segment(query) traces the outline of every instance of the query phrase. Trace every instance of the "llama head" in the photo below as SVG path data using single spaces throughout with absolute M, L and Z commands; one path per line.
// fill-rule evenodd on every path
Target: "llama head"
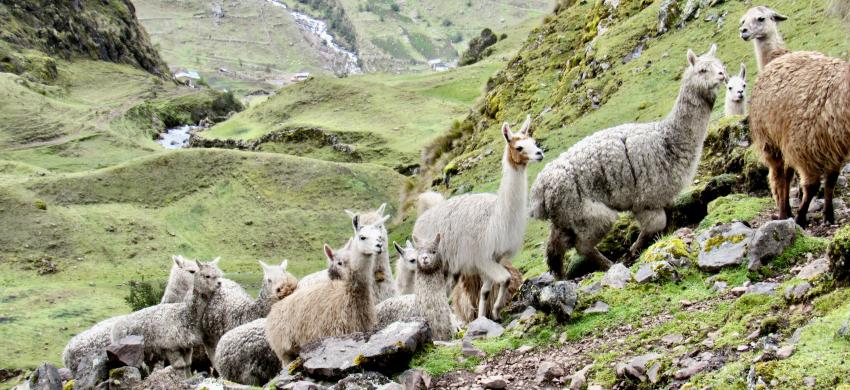
M 293 276 L 289 274 L 289 277 L 284 278 L 277 283 L 274 287 L 272 297 L 275 302 L 283 299 L 290 295 L 294 292 L 297 287 L 298 283 L 297 279 Z
M 420 272 L 430 273 L 441 270 L 443 265 L 442 258 L 438 250 L 441 239 L 441 234 L 438 232 L 434 239 L 430 241 L 424 241 L 415 237 L 414 238 L 416 245 L 418 255 L 417 258 L 417 270 Z
M 180 255 L 173 255 L 172 258 L 175 266 L 182 271 L 189 274 L 194 274 L 198 271 L 198 267 L 195 262 L 187 259 Z
M 737 75 L 729 77 L 726 84 L 727 88 L 726 94 L 727 96 L 727 100 L 737 103 L 743 101 L 745 97 L 746 85 L 746 68 L 743 62 L 740 66 L 740 71 Z
M 740 35 L 743 40 L 748 41 L 751 39 L 762 40 L 772 38 L 778 35 L 777 23 L 785 20 L 788 18 L 765 6 L 758 6 L 749 9 L 740 19 Z
M 279 265 L 270 265 L 262 261 L 258 261 L 263 271 L 263 275 L 262 290 L 268 293 L 272 293 L 276 286 L 285 281 L 295 279 L 291 274 L 287 272 L 288 260 L 284 259 Z
M 382 254 L 386 249 L 386 229 L 384 225 L 390 216 L 384 216 L 368 224 L 362 223 L 360 215 L 354 215 L 352 218 L 352 224 L 354 232 L 352 245 L 353 249 L 364 255 Z
M 395 242 L 393 244 L 399 254 L 398 262 L 400 262 L 402 269 L 406 271 L 415 271 L 418 254 L 416 249 L 409 239 L 407 240 L 404 247 Z
M 221 281 L 222 273 L 218 266 L 218 262 L 221 258 L 216 258 L 214 261 L 204 263 L 194 260 L 199 270 L 194 274 L 193 287 L 194 294 L 199 294 L 204 297 L 209 297 L 218 290 L 221 285 Z
M 330 280 L 347 279 L 351 273 L 352 267 L 352 252 L 354 249 L 353 239 L 349 239 L 348 243 L 342 248 L 334 251 L 329 245 L 324 244 L 323 248 L 328 264 L 328 275 Z
M 505 122 L 502 127 L 502 132 L 507 145 L 507 157 L 509 162 L 514 166 L 524 166 L 530 162 L 539 162 L 543 160 L 544 156 L 543 152 L 531 135 L 531 116 L 528 115 L 520 130 L 516 133 L 512 132 L 509 124 Z
M 708 52 L 698 57 L 691 49 L 688 49 L 687 56 L 688 65 L 683 78 L 683 84 L 695 93 L 699 95 L 713 103 L 716 96 L 717 87 L 726 82 L 727 78 L 724 64 L 716 58 L 716 54 L 717 46 L 713 43 Z

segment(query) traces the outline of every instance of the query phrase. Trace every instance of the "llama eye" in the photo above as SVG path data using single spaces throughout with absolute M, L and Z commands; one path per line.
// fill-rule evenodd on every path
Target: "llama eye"
M 707 69 L 701 69 L 700 68 L 699 73 L 706 73 L 707 71 Z
M 366 237 L 364 236 L 360 236 L 360 240 L 366 240 Z
M 518 151 L 522 151 L 523 149 L 523 147 L 519 146 L 518 145 L 515 149 Z
M 763 17 L 759 17 L 756 19 L 760 22 L 764 22 L 765 20 L 765 18 Z
M 187 271 L 191 274 L 193 274 L 197 271 L 192 270 Z
M 727 88 L 729 89 L 727 90 L 730 90 L 731 92 L 732 88 L 731 86 Z
M 208 279 L 212 277 L 208 275 L 206 275 L 206 276 L 204 277 Z

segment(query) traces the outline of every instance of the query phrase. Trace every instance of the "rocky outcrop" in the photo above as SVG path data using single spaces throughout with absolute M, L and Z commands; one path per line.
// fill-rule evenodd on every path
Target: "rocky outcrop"
M 740 222 L 734 222 L 734 223 L 716 226 L 709 229 L 698 236 L 697 240 L 700 250 L 697 263 L 699 268 L 704 271 L 713 272 L 718 271 L 724 267 L 738 265 L 742 264 L 745 259 L 747 254 L 747 250 L 754 233 L 752 229 Z

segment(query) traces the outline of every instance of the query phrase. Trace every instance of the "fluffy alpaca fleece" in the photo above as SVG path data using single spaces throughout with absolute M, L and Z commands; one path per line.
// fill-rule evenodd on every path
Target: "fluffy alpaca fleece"
M 785 46 L 785 43 L 777 27 L 778 23 L 787 19 L 787 17 L 765 6 L 758 6 L 749 9 L 740 19 L 740 35 L 742 39 L 746 41 L 753 40 L 754 47 L 759 71 L 763 70 L 765 66 L 773 60 L 789 52 Z
M 738 75 L 729 77 L 729 78 L 726 84 L 726 93 L 724 111 L 724 116 L 741 115 L 746 115 L 746 68 L 743 62 L 740 66 L 740 71 Z
M 388 242 L 388 235 L 384 223 L 390 217 L 387 215 L 383 215 L 387 204 L 383 203 L 378 209 L 363 213 L 357 213 L 347 210 L 344 211 L 352 218 L 359 216 L 360 223 L 367 225 L 371 225 L 380 226 L 382 233 L 381 239 L 384 247 L 376 258 L 374 274 L 375 286 L 373 293 L 375 296 L 375 302 L 380 302 L 397 294 L 391 268 L 388 249 L 386 245 Z
M 123 316 L 117 316 L 101 321 L 90 328 L 74 336 L 68 343 L 62 353 L 62 359 L 65 367 L 70 370 L 74 378 L 79 378 L 81 373 L 85 372 L 88 367 L 80 367 L 81 362 L 84 357 L 88 356 L 100 351 L 105 351 L 105 349 L 111 342 L 111 330 L 113 325 L 123 318 Z
M 402 295 L 407 294 L 412 294 L 415 281 L 416 265 L 417 253 L 416 249 L 411 242 L 407 240 L 404 248 L 394 242 L 392 242 L 399 255 L 396 265 L 396 275 L 395 286 L 398 294 Z
M 193 279 L 193 275 L 198 269 L 196 264 L 192 261 L 186 259 L 182 256 L 175 254 L 172 258 L 173 262 L 167 284 L 162 298 L 160 303 L 175 303 L 182 302 L 192 289 Z M 213 260 L 218 262 L 218 259 Z
M 455 331 L 452 323 L 451 312 L 445 292 L 447 280 L 446 267 L 437 249 L 441 238 L 439 233 L 432 242 L 417 242 L 417 268 L 415 273 L 414 294 L 393 297 L 380 303 L 376 308 L 379 329 L 393 322 L 412 317 L 418 317 L 425 318 L 432 331 L 432 335 L 435 340 L 450 340 Z
M 216 346 L 223 335 L 238 326 L 266 316 L 274 303 L 277 302 L 276 295 L 280 293 L 281 284 L 288 286 L 297 283 L 295 277 L 286 271 L 288 261 L 284 260 L 280 265 L 269 265 L 260 261 L 263 272 L 262 284 L 256 301 L 237 283 L 228 279 L 221 279 L 221 286 L 213 296 L 201 320 L 201 327 L 203 331 L 205 352 L 215 366 Z
M 374 267 L 376 252 L 354 249 L 337 254 L 350 257 L 344 263 L 348 267 L 342 279 L 318 283 L 307 287 L 299 286 L 292 295 L 275 304 L 270 312 L 266 322 L 266 336 L 270 346 L 283 365 L 288 364 L 297 353 L 302 345 L 319 338 L 366 331 L 375 324 L 375 305 L 372 291 L 374 283 Z M 329 246 L 325 245 L 324 250 L 327 257 L 332 260 L 337 256 Z M 358 217 L 354 216 L 355 236 L 359 238 Z
M 550 221 L 550 234 L 546 255 L 550 271 L 558 278 L 564 278 L 563 259 L 565 251 L 572 245 L 581 254 L 606 270 L 612 263 L 594 247 L 608 232 L 618 216 L 618 211 L 632 211 L 641 225 L 641 233 L 631 249 L 633 255 L 647 244 L 652 235 L 666 227 L 665 207 L 671 204 L 680 191 L 691 182 L 699 161 L 712 108 L 715 102 L 718 88 L 726 79 L 724 65 L 714 56 L 717 48 L 713 45 L 708 53 L 698 58 L 690 49 L 687 55 L 688 65 L 684 73 L 678 98 L 670 114 L 659 122 L 627 124 L 600 131 L 580 141 L 544 167 L 532 187 L 531 200 L 531 214 L 534 218 Z
M 262 386 L 274 377 L 281 369 L 281 363 L 269 345 L 265 335 L 266 318 L 259 318 L 228 331 L 222 336 L 216 348 L 215 368 L 221 377 L 227 380 L 247 385 Z M 292 294 L 298 285 L 297 280 L 293 279 L 285 279 L 276 286 L 274 296 L 276 302 Z
M 758 151 L 762 161 L 769 167 L 771 188 L 779 211 L 779 219 L 792 217 L 789 201 L 789 187 L 795 170 L 800 175 L 803 197 L 796 220 L 799 225 L 806 226 L 808 205 L 818 192 L 821 178 L 825 176 L 824 193 L 825 206 L 824 217 L 828 223 L 834 223 L 834 209 L 832 201 L 836 182 L 842 166 L 846 163 L 850 149 L 850 63 L 814 52 L 793 52 L 773 60 L 760 74 L 753 89 L 750 111 L 750 125 L 754 149 Z
M 478 298 L 482 284 L 480 278 L 476 275 L 465 275 L 460 278 L 458 282 L 454 287 L 451 294 L 452 310 L 457 319 L 463 323 L 467 323 L 476 319 L 478 303 Z M 507 292 L 508 298 L 512 297 L 517 292 L 523 281 L 522 274 L 513 266 L 509 262 L 501 264 L 510 272 L 511 276 Z M 495 296 L 491 295 L 488 305 L 494 305 Z
M 190 370 L 193 347 L 202 345 L 203 335 L 199 325 L 202 317 L 212 297 L 220 286 L 221 272 L 214 263 L 196 263 L 200 269 L 194 274 L 193 291 L 187 302 L 155 305 L 126 315 L 114 324 L 111 331 L 111 342 L 117 342 L 129 335 L 138 335 L 144 337 L 144 351 L 146 356 L 164 356 L 175 369 Z
M 338 255 L 333 259 L 326 258 L 327 264 L 327 268 L 308 275 L 302 278 L 298 283 L 299 287 L 303 289 L 312 286 L 316 284 L 333 280 L 338 280 L 343 278 L 343 275 L 346 271 L 348 265 L 343 263 L 348 259 L 347 255 L 344 256 L 339 254 L 349 251 L 353 248 L 353 240 L 349 239 L 345 246 L 334 251 Z
M 431 208 L 432 208 L 444 200 L 445 200 L 442 194 L 434 191 L 428 191 L 421 194 L 417 197 L 417 215 L 421 215 Z
M 526 226 L 527 178 L 527 163 L 543 161 L 543 153 L 530 134 L 530 115 L 518 133 L 513 133 L 508 123 L 503 124 L 502 131 L 506 144 L 502 160 L 502 177 L 498 193 L 467 194 L 451 198 L 437 204 L 417 218 L 412 235 L 419 237 L 433 237 L 438 233 L 442 234 L 439 252 L 448 266 L 449 272 L 455 281 L 461 275 L 479 275 L 484 281 L 479 298 L 479 316 L 497 318 L 499 312 L 506 302 L 506 292 L 510 274 L 500 263 L 513 257 L 521 247 Z M 491 308 L 486 305 L 494 284 L 499 286 L 496 304 Z

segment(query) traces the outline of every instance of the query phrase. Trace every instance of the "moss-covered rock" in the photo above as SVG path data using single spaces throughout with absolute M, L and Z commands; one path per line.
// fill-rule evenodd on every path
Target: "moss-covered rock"
M 721 119 L 709 129 L 704 145 L 703 156 L 700 165 L 700 175 L 704 177 L 712 177 L 724 174 L 735 175 L 734 188 L 737 192 L 766 193 L 769 189 L 767 180 L 768 174 L 767 169 L 758 160 L 757 156 L 750 146 L 750 131 L 747 117 L 733 116 Z
M 833 239 L 828 248 L 828 256 L 830 263 L 830 271 L 836 283 L 843 285 L 850 284 L 850 226 L 845 226 L 836 232 Z

